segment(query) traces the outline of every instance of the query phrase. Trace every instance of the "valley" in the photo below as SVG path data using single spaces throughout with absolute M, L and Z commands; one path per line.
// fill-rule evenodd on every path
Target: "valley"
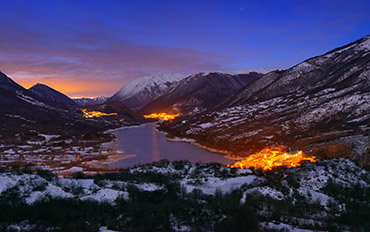
M 99 104 L 89 104 L 86 99 L 70 99 L 65 95 L 43 84 L 37 84 L 27 91 L 4 74 L 1 74 L 2 101 L 1 108 L 3 124 L 0 140 L 3 166 L 32 164 L 32 160 L 48 163 L 43 167 L 54 165 L 49 160 L 58 160 L 62 157 L 68 157 L 60 163 L 67 163 L 65 170 L 93 160 L 101 160 L 101 164 L 113 154 L 121 153 L 108 148 L 103 148 L 100 144 L 114 140 L 114 136 L 105 131 L 111 129 L 148 123 L 159 120 L 158 129 L 166 133 L 166 139 L 189 141 L 202 148 L 224 154 L 232 160 L 239 160 L 268 147 L 277 147 L 290 151 L 302 150 L 306 154 L 323 159 L 337 157 L 348 158 L 356 162 L 362 167 L 369 167 L 370 134 L 369 61 L 370 37 L 366 36 L 354 42 L 303 62 L 289 69 L 272 71 L 264 75 L 252 72 L 247 74 L 203 73 L 188 76 L 180 75 L 159 74 L 138 79 L 120 89 L 110 98 L 99 97 Z M 133 108 L 127 99 L 137 99 L 133 102 L 142 102 L 140 107 Z
M 136 79 L 125 85 L 110 97 L 84 98 L 72 98 L 40 82 L 27 90 L 4 74 L 0 72 L 0 207 L 7 210 L 0 210 L 0 230 L 49 231 L 69 230 L 102 231 L 110 229 L 120 231 L 235 231 L 241 224 L 249 231 L 365 231 L 369 228 L 370 194 L 370 35 L 302 62 L 285 70 L 275 70 L 265 74 L 253 72 L 242 74 L 232 74 L 219 72 L 199 73 L 190 75 L 161 73 Z M 69 214 L 79 218 L 68 224 Z

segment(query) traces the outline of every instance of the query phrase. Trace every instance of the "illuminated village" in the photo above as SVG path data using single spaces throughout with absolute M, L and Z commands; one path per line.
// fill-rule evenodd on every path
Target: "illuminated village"
M 106 116 L 113 116 L 118 114 L 116 113 L 105 113 L 97 111 L 92 111 L 88 112 L 87 109 L 83 109 L 82 111 L 83 113 L 83 117 L 86 118 L 90 118 Z
M 307 157 L 301 150 L 296 153 L 291 153 L 283 152 L 283 148 L 279 147 L 275 147 L 273 148 L 266 148 L 259 152 L 254 154 L 250 155 L 241 161 L 239 161 L 232 165 L 228 165 L 228 167 L 235 168 L 247 169 L 252 167 L 256 169 L 263 169 L 264 171 L 271 170 L 275 167 L 279 167 L 284 166 L 290 168 L 299 166 L 302 161 L 316 162 L 315 159 L 317 157 Z
M 144 118 L 157 119 L 165 121 L 172 120 L 181 115 L 179 114 L 175 114 L 159 113 L 154 113 L 147 115 L 143 115 Z

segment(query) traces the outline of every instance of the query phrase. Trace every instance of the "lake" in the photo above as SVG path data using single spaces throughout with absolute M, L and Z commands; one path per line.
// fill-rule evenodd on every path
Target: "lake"
M 137 156 L 122 159 L 115 163 L 109 165 L 109 167 L 115 168 L 120 167 L 124 168 L 136 165 L 149 163 L 163 159 L 166 159 L 170 161 L 183 160 L 187 160 L 191 162 L 199 162 L 203 163 L 216 162 L 224 164 L 230 164 L 234 162 L 227 159 L 221 154 L 215 153 L 208 151 L 186 142 L 174 141 L 169 141 L 165 139 L 165 134 L 160 132 L 155 129 L 155 125 L 150 124 L 134 127 L 129 127 L 120 129 L 112 132 L 117 138 L 117 140 L 104 146 L 114 149 L 123 149 L 125 152 L 120 154 L 132 154 Z

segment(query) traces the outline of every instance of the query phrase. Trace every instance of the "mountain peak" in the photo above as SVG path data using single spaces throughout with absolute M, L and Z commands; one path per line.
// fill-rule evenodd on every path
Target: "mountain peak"
M 37 83 L 29 89 L 29 91 L 41 98 L 51 102 L 68 105 L 75 105 L 76 103 L 71 99 L 67 96 L 60 92 L 44 84 L 38 83 Z
M 156 74 L 139 78 L 132 81 L 122 87 L 117 93 L 122 97 L 128 97 L 139 92 L 139 91 L 148 86 L 155 84 L 159 85 L 167 83 L 171 83 L 176 82 L 186 77 L 186 75 L 178 73 L 162 73 L 162 72 Z
M 162 72 L 149 76 L 142 77 L 134 80 L 125 85 L 120 89 L 108 100 L 109 102 L 116 101 L 120 101 L 129 107 L 136 110 L 141 108 L 147 103 L 152 100 L 156 98 L 166 89 L 172 84 L 181 80 L 188 76 L 180 73 L 166 73 Z
M 242 88 L 250 82 L 262 76 L 262 74 L 253 73 L 249 74 L 234 75 L 218 72 L 210 72 L 208 73 L 199 73 L 188 77 L 172 85 L 158 98 L 145 105 L 141 110 L 142 113 L 147 114 L 155 112 L 166 112 L 186 114 L 198 113 L 203 110 L 209 109 Z
M 30 88 L 30 89 L 35 88 L 45 88 L 52 89 L 52 88 L 44 84 L 40 83 L 37 83 Z

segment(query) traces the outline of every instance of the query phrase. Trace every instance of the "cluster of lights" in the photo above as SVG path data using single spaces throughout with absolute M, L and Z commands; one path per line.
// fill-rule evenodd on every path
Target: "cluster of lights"
M 239 161 L 232 165 L 228 165 L 228 167 L 246 169 L 252 167 L 256 169 L 262 169 L 265 171 L 270 170 L 274 167 L 284 166 L 289 168 L 294 167 L 300 166 L 300 161 L 305 161 L 316 162 L 316 161 L 314 156 L 310 157 L 306 156 L 302 151 L 295 153 L 290 153 L 284 152 L 281 147 L 277 147 L 273 148 L 266 148 L 258 152 L 247 157 L 243 161 Z
M 83 117 L 86 118 L 100 117 L 105 116 L 110 116 L 117 115 L 117 113 L 105 113 L 97 111 L 94 111 L 88 112 L 87 109 L 83 109 L 82 111 L 83 113 Z
M 179 116 L 181 115 L 179 114 L 175 114 L 159 113 L 154 113 L 147 115 L 143 115 L 144 118 L 146 118 L 159 119 L 165 121 L 174 119 Z

